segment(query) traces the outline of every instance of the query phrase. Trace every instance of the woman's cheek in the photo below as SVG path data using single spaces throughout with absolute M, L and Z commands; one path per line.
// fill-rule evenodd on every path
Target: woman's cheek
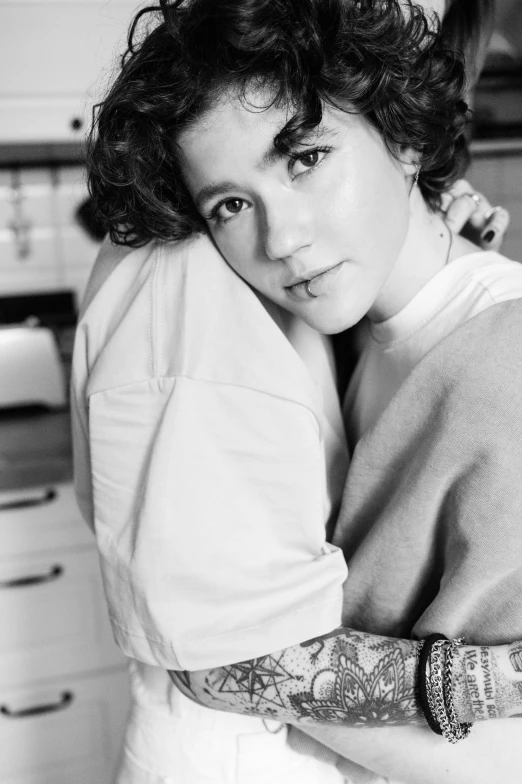
M 252 260 L 252 251 L 248 236 L 241 236 L 241 232 L 227 233 L 225 228 L 225 231 L 218 232 L 214 235 L 214 239 L 219 250 L 231 268 L 241 277 L 251 285 L 257 288 L 256 271 L 256 267 Z

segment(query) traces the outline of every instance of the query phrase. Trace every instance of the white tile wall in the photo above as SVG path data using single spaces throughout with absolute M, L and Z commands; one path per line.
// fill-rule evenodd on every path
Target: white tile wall
M 83 167 L 79 166 L 25 168 L 17 170 L 0 169 L 0 294 L 16 293 L 63 288 L 73 288 L 80 300 L 99 246 L 97 242 L 92 241 L 76 221 L 75 214 L 77 208 L 87 196 Z M 16 224 L 21 221 L 28 224 L 26 243 L 21 243 L 21 233 L 17 237 Z

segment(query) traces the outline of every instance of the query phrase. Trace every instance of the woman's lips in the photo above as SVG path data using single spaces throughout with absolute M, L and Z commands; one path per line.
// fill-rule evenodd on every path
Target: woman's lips
M 293 286 L 288 289 L 300 299 L 311 299 L 316 298 L 328 292 L 331 287 L 335 284 L 336 279 L 344 264 L 344 261 L 331 268 L 311 278 Z

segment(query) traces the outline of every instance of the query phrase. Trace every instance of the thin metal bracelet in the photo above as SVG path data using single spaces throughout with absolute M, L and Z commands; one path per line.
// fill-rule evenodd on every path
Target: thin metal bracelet
M 440 726 L 440 724 L 438 721 L 437 711 L 436 711 L 432 689 L 431 664 L 429 659 L 427 663 L 426 674 L 426 693 L 429 709 L 434 721 Z M 437 734 L 442 734 L 440 729 Z
M 430 665 L 430 687 L 434 708 L 434 714 L 441 728 L 443 736 L 450 742 L 454 742 L 452 739 L 453 735 L 450 725 L 445 705 L 443 687 L 443 665 L 442 660 L 443 650 L 448 642 L 444 640 L 439 640 L 434 643 L 431 650 Z
M 463 638 L 451 640 L 446 652 L 446 665 L 444 675 L 444 698 L 448 717 L 451 729 L 456 741 L 464 739 L 470 734 L 472 724 L 464 722 L 460 723 L 456 714 L 453 697 L 453 684 L 452 680 L 453 664 L 454 657 L 458 647 L 464 643 Z
M 464 723 L 460 724 L 457 718 L 453 701 L 452 671 L 454 654 L 460 642 L 456 640 L 448 641 L 441 640 L 435 643 L 432 648 L 431 663 L 431 688 L 435 710 L 435 714 L 441 728 L 443 737 L 449 742 L 453 744 L 469 736 L 470 726 Z M 441 663 L 444 655 L 444 664 Z

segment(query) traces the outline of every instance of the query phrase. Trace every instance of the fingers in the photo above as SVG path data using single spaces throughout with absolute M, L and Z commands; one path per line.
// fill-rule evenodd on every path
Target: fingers
M 498 251 L 501 245 L 510 222 L 510 216 L 507 210 L 501 207 L 494 207 L 487 212 L 485 224 L 480 235 L 481 245 L 485 249 Z
M 471 219 L 473 215 L 478 209 L 478 205 L 476 201 L 472 199 L 469 194 L 461 194 L 452 200 L 446 210 L 445 221 L 453 233 L 458 234 L 462 231 L 464 227 Z
M 473 242 L 483 248 L 489 250 L 499 250 L 509 223 L 509 213 L 502 207 L 493 207 L 484 195 L 476 192 L 467 180 L 459 180 L 448 193 L 443 195 L 442 207 L 445 212 L 445 220 L 449 228 L 455 233 L 461 233 Z

